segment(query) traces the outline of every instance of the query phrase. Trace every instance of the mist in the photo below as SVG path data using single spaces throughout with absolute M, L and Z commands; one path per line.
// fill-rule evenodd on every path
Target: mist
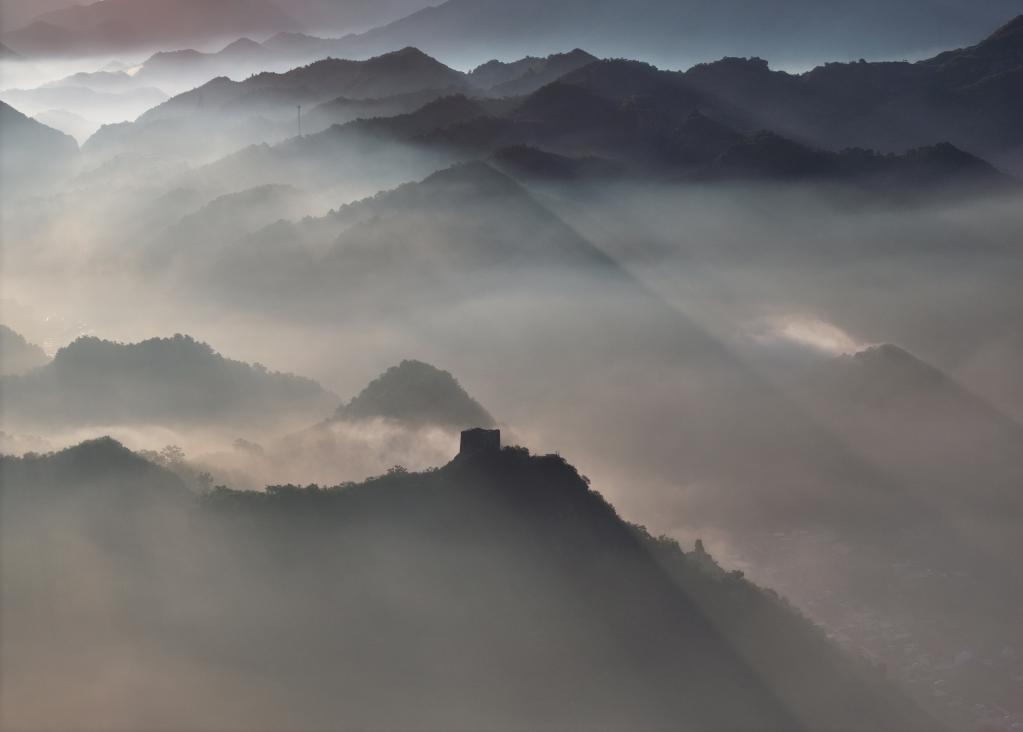
M 270 48 L 271 21 L 251 47 L 226 33 L 193 40 L 200 54 L 168 55 L 191 35 L 1 61 L 0 460 L 2 515 L 0 726 L 22 729 L 889 729 L 1011 729 L 1020 722 L 1019 528 L 1023 515 L 1023 274 L 1018 83 L 1020 20 L 1000 19 L 961 52 L 884 38 L 921 63 L 833 64 L 799 75 L 800 60 L 723 61 L 680 72 L 574 52 L 555 31 L 526 43 L 507 9 L 499 63 L 466 73 L 487 59 L 445 37 L 452 2 L 425 16 L 411 3 L 296 6 L 297 31 L 353 36 L 330 50 Z M 504 450 L 473 452 L 470 428 L 499 429 Z M 599 56 L 629 53 L 639 35 L 629 26 L 618 45 L 585 45 Z M 724 45 L 759 52 L 746 36 L 708 37 L 707 60 Z M 857 92 L 858 114 L 848 113 L 843 84 Z

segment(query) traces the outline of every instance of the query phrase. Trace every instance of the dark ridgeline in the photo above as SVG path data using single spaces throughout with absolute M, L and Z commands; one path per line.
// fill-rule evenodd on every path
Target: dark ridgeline
M 829 63 L 802 74 L 773 71 L 762 58 L 723 58 L 679 73 L 624 59 L 598 60 L 582 50 L 507 63 L 490 62 L 465 75 L 411 46 L 363 61 L 326 59 L 281 73 L 262 73 L 240 82 L 218 77 L 155 107 L 134 122 L 103 127 L 83 148 L 91 159 L 108 160 L 121 153 L 151 154 L 172 149 L 205 160 L 216 152 L 258 143 L 197 173 L 203 183 L 232 190 L 230 181 L 331 185 L 353 165 L 372 173 L 399 164 L 412 171 L 503 154 L 524 174 L 603 178 L 617 166 L 637 177 L 664 180 L 810 180 L 850 184 L 883 194 L 926 195 L 945 189 L 1004 189 L 1013 183 L 984 160 L 1013 173 L 1023 171 L 1017 153 L 1023 141 L 1019 87 L 1023 64 L 1023 15 L 979 43 L 918 62 Z M 296 104 L 303 104 L 306 137 L 294 140 Z
M 72 701 L 78 723 L 102 712 L 105 722 L 121 728 L 121 713 L 143 727 L 162 717 L 156 694 L 178 707 L 179 728 L 203 729 L 227 708 L 240 726 L 349 729 L 471 729 L 932 730 L 935 724 L 892 690 L 879 672 L 838 652 L 821 633 L 776 596 L 719 567 L 701 546 L 692 555 L 625 522 L 560 456 L 532 456 L 522 448 L 500 448 L 497 431 L 466 431 L 461 456 L 442 468 L 417 475 L 398 470 L 363 483 L 330 488 L 282 486 L 251 493 L 218 489 L 204 498 L 188 498 L 177 479 L 106 439 L 44 457 L 0 458 L 3 557 L 9 571 L 28 555 L 52 557 L 30 576 L 11 571 L 2 574 L 5 628 L 28 642 L 0 647 L 0 657 L 14 676 L 53 652 L 71 674 L 93 663 L 146 655 L 129 693 L 122 685 L 105 688 L 103 709 Z M 125 590 L 108 596 L 102 622 L 132 628 L 115 648 L 103 642 L 89 613 L 76 613 L 78 587 L 112 575 Z M 195 702 L 175 697 L 175 674 L 203 676 L 215 666 L 218 683 L 245 692 L 256 675 L 271 685 L 237 708 L 229 695 Z M 39 521 L 61 521 L 62 534 L 34 530 Z M 30 714 L 18 705 L 7 715 Z
M 581 44 L 605 56 L 628 56 L 643 53 L 675 65 L 732 53 L 758 53 L 801 66 L 834 56 L 842 58 L 916 56 L 935 48 L 961 43 L 990 24 L 1020 10 L 1018 0 L 987 0 L 979 5 L 965 0 L 902 0 L 896 3 L 868 0 L 850 4 L 832 0 L 775 0 L 768 4 L 747 0 L 636 0 L 628 5 L 618 0 L 517 0 L 454 0 L 438 3 L 427 0 L 367 0 L 339 2 L 324 0 L 168 0 L 103 0 L 39 14 L 20 11 L 18 21 L 3 29 L 2 43 L 25 56 L 113 55 L 153 48 L 181 48 L 247 36 L 267 38 L 263 45 L 279 55 L 300 61 L 329 56 L 363 58 L 412 44 L 461 62 L 527 53 L 542 55 Z M 371 30 L 338 38 L 317 37 L 366 28 Z
M 319 127 L 342 122 L 300 139 L 246 148 L 197 172 L 206 185 L 223 186 L 234 180 L 329 184 L 341 183 L 341 172 L 357 166 L 368 178 L 385 184 L 394 165 L 403 166 L 414 178 L 420 171 L 475 159 L 491 159 L 503 170 L 523 180 L 603 181 L 616 178 L 664 182 L 808 182 L 852 189 L 885 200 L 906 201 L 1019 190 L 1018 181 L 1001 171 L 1020 172 L 1023 110 L 1014 102 L 1023 70 L 1023 20 L 1015 20 L 975 46 L 914 63 L 831 63 L 800 75 L 772 70 L 764 59 L 728 58 L 680 72 L 664 71 L 643 63 L 619 59 L 591 61 L 522 96 L 493 98 L 494 90 L 472 89 L 473 74 L 439 73 L 459 83 L 444 89 L 430 87 L 377 100 L 344 99 L 327 102 L 309 115 Z M 98 134 L 86 147 L 101 153 L 106 141 L 145 149 L 159 143 L 168 127 L 146 122 L 192 102 L 177 97 L 128 127 Z M 225 105 L 234 116 L 268 103 L 285 91 L 256 92 L 244 105 Z M 212 81 L 206 93 L 235 95 L 242 86 Z M 438 62 L 406 48 L 408 58 L 435 70 Z M 483 67 L 478 72 L 480 80 L 501 79 L 501 70 Z M 314 67 L 292 71 L 295 83 Z M 187 115 L 168 124 L 187 127 Z M 361 112 L 372 118 L 350 120 Z M 231 116 L 233 130 L 241 118 Z

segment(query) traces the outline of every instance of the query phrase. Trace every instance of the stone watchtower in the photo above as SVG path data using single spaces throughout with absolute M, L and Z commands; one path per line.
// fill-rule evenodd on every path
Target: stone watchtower
M 500 430 L 476 428 L 462 431 L 459 457 L 466 457 L 482 454 L 501 452 L 501 445 Z

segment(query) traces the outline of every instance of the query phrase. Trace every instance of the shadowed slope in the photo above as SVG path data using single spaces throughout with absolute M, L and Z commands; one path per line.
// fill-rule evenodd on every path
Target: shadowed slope
M 83 461 L 105 460 L 107 481 L 157 486 L 162 470 L 141 467 L 115 443 L 101 441 L 50 457 L 2 461 L 4 495 L 21 494 L 16 515 L 4 515 L 4 618 L 26 641 L 2 647 L 7 668 L 26 669 L 56 642 L 64 646 L 64 669 L 74 674 L 105 644 L 108 657 L 128 661 L 144 651 L 148 660 L 136 673 L 131 688 L 147 690 L 163 683 L 175 704 L 175 727 L 196 730 L 232 707 L 229 696 L 202 694 L 183 679 L 214 666 L 221 683 L 244 694 L 267 680 L 273 690 L 255 695 L 231 716 L 239 724 L 297 728 L 512 729 L 875 730 L 931 730 L 935 726 L 867 667 L 838 653 L 821 634 L 776 597 L 721 569 L 701 549 L 691 555 L 624 522 L 575 469 L 557 456 L 533 457 L 520 447 L 460 457 L 441 469 L 422 474 L 395 473 L 360 484 L 327 489 L 284 486 L 251 493 L 216 490 L 191 511 L 167 512 L 172 504 L 152 491 L 136 491 L 132 513 L 120 511 L 130 494 L 79 485 L 73 514 L 46 500 L 32 501 L 31 488 L 42 470 L 59 482 L 74 481 Z M 99 628 L 72 591 L 61 606 L 76 622 L 69 623 L 44 600 L 62 588 L 57 563 L 42 562 L 29 587 L 16 558 L 43 554 L 100 578 L 119 577 L 101 616 L 122 630 L 113 646 L 89 639 Z M 98 678 L 108 727 L 125 729 L 125 717 L 145 726 L 160 711 L 151 694 L 128 706 L 119 702 L 130 691 Z M 100 712 L 89 695 L 77 695 L 68 705 L 39 707 L 18 699 L 2 713 L 12 722 L 58 720 L 70 711 L 81 722 Z M 130 531 L 152 518 L 146 506 L 182 533 L 176 540 Z M 42 518 L 67 522 L 62 536 L 24 530 Z M 95 518 L 117 513 L 123 525 L 112 544 Z M 46 680 L 56 693 L 70 676 L 59 670 Z M 175 614 L 159 610 L 169 592 L 178 597 Z M 35 614 L 10 598 L 40 602 Z M 4 687 L 17 689 L 23 678 L 16 670 Z M 75 545 L 90 547 L 89 554 L 66 554 Z

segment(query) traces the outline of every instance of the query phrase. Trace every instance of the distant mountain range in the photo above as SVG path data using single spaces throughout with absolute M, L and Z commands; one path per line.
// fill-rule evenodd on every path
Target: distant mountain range
M 165 339 L 153 339 L 136 344 L 123 344 L 83 337 L 59 351 L 51 362 L 29 373 L 0 378 L 4 424 L 21 427 L 56 426 L 68 429 L 94 425 L 162 425 L 168 427 L 188 425 L 267 425 L 274 427 L 290 421 L 312 423 L 336 409 L 337 398 L 310 380 L 223 358 L 207 345 L 184 336 Z
M 919 58 L 945 47 L 962 45 L 1023 10 L 1021 0 L 993 0 L 980 5 L 965 1 L 904 0 L 897 3 L 867 0 L 853 4 L 820 0 L 783 0 L 767 3 L 750 0 L 640 0 L 628 4 L 615 0 L 564 0 L 554 3 L 543 0 L 452 0 L 357 36 L 340 39 L 333 53 L 348 57 L 365 57 L 410 44 L 461 66 L 472 66 L 491 58 L 516 58 L 523 53 L 544 56 L 571 47 L 583 47 L 602 57 L 637 58 L 675 69 L 728 55 L 760 55 L 784 67 L 810 67 L 828 60 Z
M 107 0 L 45 12 L 24 28 L 13 24 L 2 41 L 21 55 L 73 55 L 194 47 L 216 40 L 289 34 L 279 45 L 309 61 L 329 55 L 361 59 L 410 45 L 468 68 L 493 58 L 516 58 L 525 52 L 539 57 L 581 45 L 600 55 L 637 58 L 677 68 L 726 55 L 757 54 L 783 65 L 811 66 L 828 59 L 921 57 L 939 48 L 959 45 L 1023 9 L 1020 0 L 988 0 L 980 5 L 962 0 L 904 0 L 898 3 L 867 0 L 851 5 L 833 0 L 783 0 L 768 5 L 750 0 L 642 0 L 628 5 L 615 0 L 518 0 L 450 0 L 432 8 L 426 0 L 382 0 L 340 3 L 326 0 Z M 366 31 L 326 40 L 302 33 Z
M 220 77 L 175 97 L 143 114 L 135 123 L 104 127 L 85 147 L 89 155 L 106 158 L 125 150 L 151 151 L 156 147 L 175 150 L 182 156 L 201 156 L 206 148 L 239 148 L 254 142 L 271 142 L 290 137 L 298 131 L 297 105 L 304 106 L 303 133 L 316 133 L 334 124 L 350 122 L 358 118 L 408 114 L 441 97 L 457 93 L 475 96 L 501 97 L 507 90 L 522 93 L 534 91 L 559 75 L 587 64 L 595 59 L 581 51 L 544 59 L 529 59 L 511 64 L 492 63 L 486 72 L 463 74 L 410 47 L 362 62 L 327 59 L 279 73 L 261 73 L 239 82 Z M 148 61 L 134 78 L 139 83 L 196 72 L 207 80 L 210 63 L 203 54 L 164 54 Z M 201 127 L 202 135 L 194 134 Z
M 494 155 L 505 147 L 527 146 L 558 156 L 603 158 L 645 176 L 702 179 L 829 179 L 887 193 L 914 193 L 949 187 L 995 189 L 1010 182 L 973 156 L 1017 172 L 1023 143 L 1023 112 L 1008 89 L 1023 72 L 1023 19 L 1022 15 L 979 44 L 917 63 L 830 64 L 799 76 L 771 70 L 763 60 L 729 58 L 681 72 L 663 71 L 642 63 L 623 60 L 596 61 L 582 51 L 551 58 L 487 65 L 463 75 L 412 47 L 363 62 L 327 60 L 281 74 L 262 74 L 239 83 L 219 78 L 150 110 L 134 124 L 105 127 L 84 148 L 99 159 L 127 150 L 151 154 L 163 149 L 188 149 L 198 156 L 209 147 L 181 144 L 201 129 L 210 146 L 241 148 L 246 142 L 281 139 L 297 131 L 296 105 L 306 106 L 310 133 L 357 116 L 395 115 L 394 122 L 371 120 L 288 143 L 272 150 L 256 149 L 250 154 L 279 164 L 292 155 L 326 166 L 347 144 L 356 148 L 368 139 L 417 148 L 441 163 Z M 476 108 L 450 101 L 436 104 L 455 93 L 475 100 Z M 257 176 L 259 183 L 297 183 L 295 179 Z M 523 94 L 504 98 L 502 89 Z
M 228 709 L 239 724 L 314 727 L 323 719 L 343 720 L 345 729 L 630 729 L 928 731 L 936 725 L 867 664 L 844 655 L 779 597 L 718 566 L 700 544 L 693 553 L 625 522 L 570 464 L 555 456 L 533 456 L 520 447 L 461 456 L 428 474 L 393 471 L 385 476 L 334 488 L 279 486 L 242 493 L 219 488 L 205 497 L 190 496 L 173 474 L 145 462 L 111 440 L 96 440 L 52 455 L 0 459 L 5 626 L 25 642 L 5 643 L 0 653 L 14 685 L 41 654 L 64 649 L 64 664 L 47 682 L 58 692 L 94 660 L 144 652 L 147 662 L 134 673 L 132 690 L 195 679 L 214 663 L 219 683 L 248 690 L 254 668 L 272 687 L 272 704 L 263 704 L 259 695 L 237 709 L 225 695 L 175 713 L 179 723 L 196 726 Z M 102 675 L 91 688 L 103 691 L 102 709 L 87 702 L 76 704 L 76 719 L 99 715 L 116 725 L 128 705 L 133 723 L 146 726 L 161 715 L 160 706 Z M 106 598 L 102 615 L 77 612 L 73 626 L 61 620 L 94 595 L 83 591 L 87 577 L 92 584 L 115 580 L 119 591 Z M 5 710 L 8 720 L 49 719 L 53 711 L 15 702 Z M 112 650 L 100 624 L 132 628 Z M 177 596 L 182 619 L 167 619 L 167 593 Z M 61 532 L 33 530 L 44 524 L 61 526 Z M 196 598 L 194 611 L 179 598 Z M 33 572 L 20 570 L 31 557 Z
M 340 309 L 349 296 L 362 307 L 372 301 L 383 315 L 412 307 L 421 297 L 451 299 L 479 289 L 490 277 L 510 288 L 516 273 L 563 272 L 565 277 L 621 277 L 621 272 L 605 256 L 537 202 L 516 182 L 483 163 L 467 163 L 434 174 L 425 179 L 341 208 L 321 218 L 278 223 L 217 250 L 213 265 L 206 259 L 206 274 L 196 270 L 185 276 L 197 285 L 203 276 L 222 282 L 222 290 L 256 307 L 291 301 L 291 306 L 323 315 Z M 388 282 L 387 287 L 378 291 L 365 287 L 368 281 Z M 417 246 L 409 250 L 405 240 L 414 231 Z M 517 281 L 516 287 L 529 286 L 532 276 Z M 420 285 L 426 278 L 434 285 L 426 290 Z
M 405 49 L 363 62 L 328 59 L 282 73 L 263 73 L 239 82 L 220 77 L 151 109 L 132 124 L 105 126 L 85 147 L 86 153 L 96 157 L 109 157 L 125 150 L 146 151 L 156 144 L 195 158 L 210 150 L 238 149 L 249 143 L 287 138 L 297 134 L 297 106 L 302 105 L 307 113 L 318 105 L 344 98 L 348 100 L 370 100 L 431 92 L 436 95 L 469 89 L 464 75 L 413 49 Z
M 73 111 L 77 116 L 105 121 L 133 120 L 141 114 L 166 100 L 169 96 L 157 88 L 138 86 L 121 90 L 99 91 L 81 84 L 51 85 L 33 89 L 10 89 L 0 92 L 0 99 L 29 115 L 35 115 L 54 110 Z
M 296 33 L 279 33 L 261 43 L 245 38 L 239 39 L 214 52 L 183 50 L 156 53 L 141 64 L 132 77 L 136 82 L 174 90 L 186 90 L 203 84 L 215 77 L 226 76 L 239 80 L 268 71 L 281 73 L 298 66 L 311 64 L 329 58 L 347 58 L 336 42 Z M 531 92 L 562 75 L 597 59 L 583 51 L 577 50 L 569 53 L 560 53 L 541 58 L 530 57 L 508 63 L 492 60 L 467 74 L 468 86 L 505 96 Z
M 409 114 L 351 122 L 273 146 L 252 146 L 197 172 L 197 179 L 211 185 L 230 186 L 232 181 L 301 183 L 310 179 L 325 187 L 342 182 L 341 172 L 356 166 L 371 180 L 379 180 L 400 161 L 414 175 L 424 167 L 492 157 L 498 166 L 525 180 L 549 178 L 602 180 L 614 177 L 681 182 L 815 181 L 855 187 L 871 195 L 913 199 L 941 194 L 962 195 L 1014 190 L 1018 183 L 980 159 L 946 143 L 914 149 L 898 156 L 858 148 L 831 152 L 768 132 L 743 133 L 696 110 L 695 99 L 685 105 L 695 110 L 678 122 L 679 112 L 659 108 L 652 98 L 644 106 L 606 98 L 580 85 L 560 81 L 516 102 L 479 100 L 459 95 L 442 97 Z

